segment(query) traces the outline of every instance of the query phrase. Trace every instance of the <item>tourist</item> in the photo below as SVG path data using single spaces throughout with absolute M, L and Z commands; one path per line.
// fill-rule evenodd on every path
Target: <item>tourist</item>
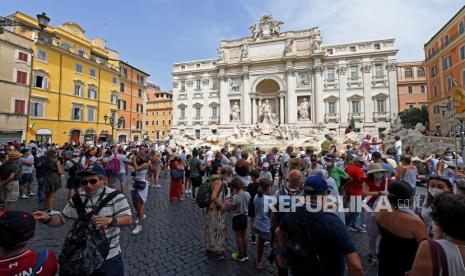
M 344 186 L 345 194 L 346 195 L 345 200 L 346 207 L 354 207 L 358 210 L 358 206 L 361 201 L 363 186 L 366 176 L 362 168 L 365 163 L 360 157 L 356 156 L 350 161 L 350 163 L 345 169 L 345 171 L 350 178 Z M 356 220 L 361 214 L 360 212 L 355 210 L 352 210 L 346 214 L 345 221 L 347 229 L 352 231 L 367 232 L 364 228 L 359 225 L 356 225 Z M 373 173 L 376 171 L 368 171 L 368 173 Z M 356 202 L 355 207 L 352 202 Z M 383 174 L 385 169 L 382 169 Z M 380 170 L 376 170 L 377 173 Z
M 252 180 L 249 174 L 251 166 L 249 162 L 244 159 L 240 159 L 242 160 L 237 161 L 235 169 L 235 171 L 237 175 L 244 183 L 247 187 L 252 181 Z
M 305 206 L 296 207 L 296 212 L 290 212 L 282 219 L 276 232 L 279 247 L 282 252 L 284 252 L 292 275 L 344 275 L 345 269 L 345 262 L 347 262 L 348 270 L 348 275 L 362 275 L 362 264 L 354 246 L 341 220 L 333 212 L 308 212 Z M 306 178 L 304 188 L 304 193 L 306 196 L 306 205 L 316 208 L 321 197 L 328 194 L 328 186 L 325 180 L 318 176 L 311 176 Z M 301 239 L 309 239 L 312 241 L 311 245 Z
M 406 272 L 411 269 L 419 243 L 427 238 L 427 233 L 425 225 L 421 219 L 411 210 L 409 204 L 413 202 L 413 189 L 408 182 L 398 180 L 388 186 L 388 199 L 392 210 L 381 209 L 375 215 L 381 238 L 379 245 L 379 251 L 378 258 L 379 262 L 378 271 L 378 276 L 404 276 Z
M 184 167 L 185 186 L 184 193 L 184 194 L 188 195 L 187 194 L 191 193 L 192 188 L 191 187 L 192 185 L 190 177 L 190 166 L 189 166 L 191 158 L 193 157 L 189 154 L 187 154 L 185 158 L 183 167 Z
M 132 224 L 132 217 L 130 207 L 128 201 L 123 193 L 118 192 L 116 196 L 95 215 L 91 219 L 92 223 L 97 227 L 105 229 L 105 233 L 110 245 L 110 251 L 105 261 L 100 269 L 94 275 L 115 276 L 124 276 L 124 270 L 120 244 L 120 227 L 128 226 Z M 99 164 L 86 169 L 80 173 L 83 190 L 79 195 L 78 199 L 85 203 L 85 209 L 87 213 L 93 210 L 100 197 L 104 199 L 116 190 L 105 186 L 106 180 L 106 172 Z M 41 222 L 51 227 L 57 227 L 62 226 L 65 222 L 64 217 L 74 219 L 78 219 L 78 213 L 72 201 L 69 201 L 63 210 L 62 214 L 54 212 L 49 213 L 38 211 L 34 213 L 34 218 L 39 222 Z
M 221 152 L 216 152 L 214 156 L 214 160 L 212 161 L 211 162 L 211 174 L 219 174 L 223 165 L 221 161 L 222 157 L 222 156 Z
M 249 222 L 250 220 L 249 226 L 251 234 L 251 244 L 254 245 L 256 244 L 255 225 L 255 210 L 254 199 L 256 194 L 259 187 L 259 185 L 260 173 L 258 169 L 255 168 L 250 171 L 250 176 L 252 181 L 247 187 L 247 191 L 250 195 L 251 199 L 249 202 L 248 211 Z
M 148 171 L 150 167 L 148 158 L 146 154 L 139 150 L 136 154 L 132 155 L 132 166 L 134 170 L 135 174 L 133 177 L 133 184 L 131 190 L 131 194 L 133 205 L 136 210 L 136 217 L 135 221 L 136 227 L 133 229 L 132 234 L 135 235 L 139 234 L 142 230 L 145 219 L 145 210 L 144 206 L 148 196 L 148 184 L 146 179 Z
M 314 154 L 310 156 L 310 166 L 308 167 L 307 174 L 304 175 L 306 176 L 310 176 L 314 174 L 313 171 L 316 170 L 321 169 L 324 167 L 318 163 L 318 159 L 317 155 Z
M 211 204 L 209 208 L 207 208 L 205 219 L 205 233 L 207 253 L 215 253 L 216 260 L 220 261 L 226 259 L 225 248 L 225 209 L 223 204 L 223 200 L 226 190 L 226 186 L 223 182 L 229 174 L 229 170 L 232 174 L 232 168 L 226 166 L 221 169 L 219 175 L 212 175 L 212 180 L 211 188 L 212 192 L 211 199 Z
M 26 248 L 28 241 L 33 238 L 36 228 L 36 222 L 33 216 L 28 213 L 17 211 L 9 211 L 7 212 L 0 212 L 0 275 L 29 275 L 54 276 L 57 271 L 57 259 L 52 250 L 33 251 Z
M 336 185 L 335 180 L 331 177 L 329 175 L 327 171 L 323 169 L 318 169 L 314 170 L 312 175 L 314 175 L 319 176 L 325 180 L 329 188 L 330 194 L 330 195 L 336 198 L 339 198 L 339 192 Z M 345 225 L 345 214 L 342 210 L 343 204 L 344 203 L 339 201 L 334 203 L 334 209 L 333 209 L 335 213 L 341 220 Z
M 270 203 L 271 188 L 272 182 L 266 179 L 260 179 L 259 183 L 259 187 L 256 195 L 254 199 L 255 211 L 255 232 L 258 237 L 257 250 L 257 254 L 256 269 L 262 270 L 264 267 L 262 260 L 264 249 L 265 242 L 269 242 L 271 237 L 270 236 L 270 229 L 271 223 L 270 216 L 271 210 L 269 209 Z
M 395 136 L 395 140 L 394 147 L 396 152 L 395 159 L 396 163 L 399 164 L 400 162 L 400 158 L 402 154 L 402 142 L 400 138 L 401 137 L 397 135 Z
M 260 173 L 260 179 L 267 179 L 273 183 L 273 179 L 272 175 L 269 171 L 269 164 L 270 163 L 266 162 L 264 163 L 263 164 Z
M 44 166 L 44 181 L 45 205 L 46 210 L 53 210 L 56 200 L 56 193 L 62 186 L 61 181 L 61 177 L 63 170 L 57 155 L 57 151 L 52 149 L 47 151 Z
M 181 159 L 179 157 L 175 157 L 171 162 L 170 167 L 170 183 L 169 196 L 169 200 L 183 200 L 182 195 L 182 189 L 184 174 L 184 172 Z
M 386 170 L 385 173 L 385 177 L 388 179 L 390 179 L 395 176 L 395 169 L 393 165 L 389 163 L 385 162 L 385 160 L 383 160 L 382 155 L 380 152 L 374 152 L 372 155 L 372 160 L 374 163 L 378 163 Z
M 79 192 L 78 189 L 80 189 L 80 179 L 77 174 L 82 170 L 83 170 L 86 162 L 83 155 L 79 149 L 75 149 L 68 152 L 65 156 L 66 161 L 64 165 L 64 171 L 68 172 L 68 178 L 66 186 L 68 190 L 68 199 L 71 199 L 76 191 Z M 69 156 L 71 152 L 71 158 Z
M 375 211 L 379 198 L 383 195 L 387 195 L 387 188 L 388 182 L 390 178 L 386 178 L 386 171 L 380 163 L 371 163 L 368 168 L 367 177 L 363 183 L 363 196 L 370 199 L 365 203 Z M 377 260 L 377 249 L 379 237 L 379 233 L 374 212 L 366 213 L 366 220 L 368 235 L 369 251 L 368 258 L 368 262 L 370 265 L 374 264 Z
M 270 171 L 273 177 L 273 180 L 276 175 L 279 168 L 280 162 L 278 161 L 279 157 L 278 149 L 277 147 L 273 147 L 270 153 L 267 154 L 266 157 L 267 162 L 270 164 Z
M 237 154 L 237 150 L 235 149 L 233 149 L 231 153 L 231 155 L 229 159 L 231 163 L 229 164 L 233 167 L 235 167 L 236 162 L 238 161 Z
M 278 187 L 280 188 L 284 181 L 286 180 L 287 176 L 285 173 L 285 170 L 287 166 L 287 163 L 290 159 L 290 155 L 294 150 L 295 149 L 291 146 L 289 146 L 285 149 L 287 150 L 282 154 L 280 162 L 279 172 L 279 176 Z
M 159 155 L 153 150 L 151 150 L 150 153 L 150 161 L 151 181 L 151 187 L 160 188 L 161 188 L 159 181 L 160 172 L 161 162 Z
M 341 194 L 341 186 L 346 183 L 349 179 L 349 175 L 344 171 L 344 169 L 337 166 L 335 166 L 336 157 L 332 154 L 328 154 L 324 156 L 324 158 L 325 164 L 323 168 L 328 171 L 330 177 L 332 177 L 336 182 L 336 184 Z
M 35 196 L 32 192 L 33 175 L 34 167 L 34 157 L 29 149 L 25 148 L 22 152 L 23 156 L 19 160 L 19 165 L 21 169 L 21 177 L 19 181 L 20 195 L 21 199 L 26 199 L 30 196 Z
M 366 152 L 368 151 L 372 144 L 372 136 L 370 134 L 366 134 L 365 138 L 363 139 L 361 144 L 360 147 L 360 148 Z
M 232 198 L 226 206 L 228 210 L 232 212 L 232 228 L 235 234 L 235 236 L 238 252 L 231 255 L 232 259 L 236 261 L 243 262 L 248 260 L 246 232 L 247 228 L 247 217 L 248 207 L 250 199 L 250 194 L 245 191 L 245 185 L 240 178 L 236 177 L 232 179 L 231 184 L 233 192 Z
M 112 159 L 118 160 L 119 166 L 119 171 L 117 171 L 111 172 L 111 182 L 114 188 L 115 186 L 116 188 L 116 183 L 118 182 L 120 186 L 120 191 L 124 193 L 124 192 L 126 188 L 126 178 L 128 170 L 128 164 L 129 162 L 123 148 L 118 146 L 117 153 L 115 152 L 113 156 L 112 155 Z M 112 162 L 110 159 L 110 163 Z
M 403 180 L 411 185 L 411 186 L 415 191 L 418 173 L 418 169 L 412 164 L 412 157 L 408 155 L 402 155 L 400 158 L 400 163 L 398 167 L 396 169 L 396 179 L 401 180 Z
M 1 165 L 0 170 L 0 195 L 2 195 L 1 199 L 3 200 L 3 211 L 9 211 L 12 203 L 17 201 L 19 197 L 19 180 L 21 176 L 21 170 L 19 166 L 19 158 L 23 155 L 19 152 L 14 150 L 7 153 L 7 160 Z
M 456 190 L 457 188 L 456 194 L 465 198 L 465 180 L 464 175 L 461 175 L 460 177 L 456 179 Z
M 449 179 L 441 176 L 430 176 L 427 185 L 427 192 L 426 199 L 422 207 L 416 210 L 420 217 L 426 225 L 427 230 L 430 237 L 432 236 L 432 232 L 433 222 L 431 215 L 432 208 L 432 204 L 436 196 L 442 193 L 453 193 L 453 186 Z
M 204 166 L 203 166 L 201 161 L 199 158 L 199 152 L 195 147 L 192 152 L 192 158 L 189 162 L 190 176 L 190 181 L 192 185 L 192 189 L 193 190 L 189 191 L 192 195 L 194 201 L 196 197 L 196 189 L 201 186 L 202 182 L 202 177 L 201 172 L 205 170 Z
M 445 271 L 449 271 L 447 275 L 465 275 L 465 219 L 465 198 L 448 193 L 444 193 L 437 196 L 433 202 L 433 209 L 431 214 L 434 222 L 435 234 L 435 240 L 423 241 L 419 246 L 412 268 L 409 275 L 413 276 L 434 275 L 446 275 Z M 444 252 L 444 258 L 441 262 L 441 256 L 440 251 Z M 442 266 L 447 264 L 447 268 Z

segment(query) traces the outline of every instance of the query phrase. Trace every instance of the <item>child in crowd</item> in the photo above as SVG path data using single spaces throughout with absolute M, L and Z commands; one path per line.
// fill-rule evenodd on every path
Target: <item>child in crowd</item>
M 236 177 L 232 179 L 231 184 L 234 194 L 231 201 L 227 205 L 227 209 L 232 212 L 232 229 L 234 230 L 238 252 L 232 254 L 232 259 L 236 261 L 243 262 L 248 261 L 247 250 L 247 242 L 246 238 L 248 205 L 250 200 L 250 194 L 245 191 L 245 185 L 240 178 Z
M 258 236 L 257 254 L 257 258 L 256 269 L 262 270 L 264 267 L 262 260 L 265 242 L 270 240 L 270 214 L 271 210 L 269 208 L 270 204 L 271 186 L 272 182 L 267 179 L 260 179 L 257 194 L 254 199 L 255 211 L 255 231 Z
M 259 187 L 260 171 L 256 168 L 251 170 L 250 174 L 252 181 L 252 183 L 247 186 L 247 192 L 251 195 L 251 199 L 255 198 L 255 196 Z M 250 223 L 251 241 L 252 245 L 256 245 L 255 224 L 255 207 L 254 202 L 255 201 L 251 200 L 249 202 L 248 211 L 248 215 L 250 219 Z
M 273 178 L 271 172 L 269 170 L 269 164 L 270 163 L 266 162 L 264 163 L 263 163 L 261 172 L 260 173 L 260 179 L 267 179 L 272 182 L 273 182 Z

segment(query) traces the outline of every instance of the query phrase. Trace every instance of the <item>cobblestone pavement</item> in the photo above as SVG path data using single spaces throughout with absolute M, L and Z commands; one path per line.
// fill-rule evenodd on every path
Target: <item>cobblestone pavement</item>
M 273 275 L 275 269 L 266 261 L 265 269 L 260 272 L 255 269 L 256 251 L 256 246 L 249 244 L 249 261 L 244 263 L 237 263 L 229 259 L 219 262 L 205 254 L 203 226 L 203 212 L 189 199 L 171 202 L 168 199 L 168 191 L 169 183 L 167 178 L 161 178 L 162 189 L 149 188 L 149 197 L 146 207 L 146 221 L 142 232 L 135 236 L 130 233 L 134 226 L 122 228 L 120 239 L 125 268 L 125 275 Z M 52 228 L 45 225 L 38 225 L 35 236 L 29 244 L 29 248 L 36 249 L 51 248 L 58 256 L 65 236 L 71 225 L 68 221 L 64 226 L 57 228 Z M 368 251 L 366 234 L 350 232 L 361 257 L 365 257 Z M 25 211 L 36 211 L 39 207 L 35 198 L 19 200 L 12 208 Z M 231 219 L 227 218 L 227 231 L 228 235 L 227 247 L 230 252 L 235 251 L 235 242 L 231 225 Z M 65 205 L 66 189 L 61 189 L 58 194 L 57 209 L 61 210 Z M 364 261 L 365 275 L 376 275 L 376 266 L 368 267 Z M 265 256 L 270 252 L 266 247 Z

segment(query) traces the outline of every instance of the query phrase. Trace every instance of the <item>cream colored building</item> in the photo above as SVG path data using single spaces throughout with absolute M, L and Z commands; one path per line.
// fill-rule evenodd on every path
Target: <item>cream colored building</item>
M 33 41 L 24 37 L 4 29 L 0 36 L 0 143 L 17 140 L 19 143 L 25 139 L 27 127 L 28 101 L 29 103 L 31 71 L 32 51 Z

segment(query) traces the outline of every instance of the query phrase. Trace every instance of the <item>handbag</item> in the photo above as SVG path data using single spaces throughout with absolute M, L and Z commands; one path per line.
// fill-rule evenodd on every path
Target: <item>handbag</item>
M 147 182 L 143 181 L 134 180 L 133 184 L 133 188 L 140 190 L 141 190 L 145 189 L 146 185 L 146 183 Z

